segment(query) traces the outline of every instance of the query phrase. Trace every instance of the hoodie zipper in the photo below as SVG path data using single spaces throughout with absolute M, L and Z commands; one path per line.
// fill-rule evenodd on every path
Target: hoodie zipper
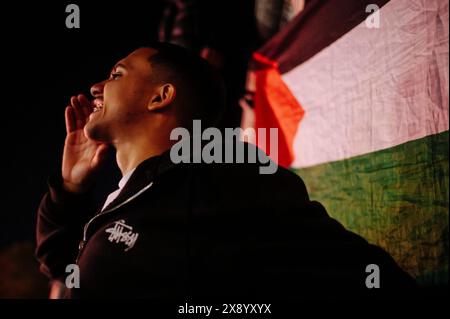
M 105 211 L 103 211 L 96 215 L 87 222 L 84 227 L 83 232 L 83 239 L 80 241 L 78 254 L 76 260 L 76 264 L 78 264 L 79 259 L 83 250 L 86 245 L 87 241 L 87 231 L 90 224 L 97 218 L 106 214 L 110 213 L 114 211 L 133 200 L 137 197 L 139 196 L 153 185 L 153 182 L 152 182 L 143 188 L 141 190 L 118 205 L 109 209 Z

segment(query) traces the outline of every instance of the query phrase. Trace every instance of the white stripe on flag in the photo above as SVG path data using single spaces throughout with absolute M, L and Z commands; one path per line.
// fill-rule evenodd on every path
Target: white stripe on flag
M 348 158 L 392 147 L 412 140 L 449 130 L 448 105 L 449 68 L 448 47 L 449 26 L 448 1 L 392 0 L 380 9 L 380 29 L 367 28 L 365 21 L 309 60 L 283 75 L 283 79 L 305 110 L 305 116 L 299 125 L 294 142 L 295 158 L 293 167 L 305 167 Z

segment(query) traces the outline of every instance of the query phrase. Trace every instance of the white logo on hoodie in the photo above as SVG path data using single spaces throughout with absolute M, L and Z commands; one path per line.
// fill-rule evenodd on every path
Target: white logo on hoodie
M 110 242 L 120 243 L 123 242 L 128 247 L 124 249 L 126 251 L 130 250 L 135 244 L 139 235 L 137 232 L 133 234 L 133 227 L 125 224 L 125 220 L 119 220 L 115 222 L 114 227 L 109 228 L 104 231 L 110 234 L 108 238 Z

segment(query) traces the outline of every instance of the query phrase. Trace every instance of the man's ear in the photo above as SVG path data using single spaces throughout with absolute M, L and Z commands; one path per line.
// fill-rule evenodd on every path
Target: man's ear
M 155 92 L 151 97 L 148 104 L 147 109 L 150 111 L 154 111 L 159 110 L 165 107 L 170 104 L 174 101 L 176 95 L 176 91 L 174 86 L 172 84 L 168 83 L 163 85 L 162 85 L 158 88 L 157 88 Z

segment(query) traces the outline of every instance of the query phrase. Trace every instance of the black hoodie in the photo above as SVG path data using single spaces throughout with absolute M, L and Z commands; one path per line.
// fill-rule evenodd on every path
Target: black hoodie
M 344 228 L 340 223 L 330 217 L 320 203 L 310 200 L 302 178 L 280 166 L 275 174 L 259 175 L 259 164 L 244 163 L 240 164 L 173 164 L 168 151 L 161 155 L 149 158 L 138 166 L 117 198 L 100 213 L 96 214 L 88 195 L 72 195 L 62 189 L 61 177 L 49 178 L 49 191 L 42 200 L 38 212 L 36 254 L 41 264 L 41 270 L 51 278 L 65 280 L 67 265 L 77 263 L 80 271 L 80 287 L 69 289 L 68 298 L 174 298 L 203 297 L 214 298 L 237 297 L 299 298 L 306 297 L 351 297 L 403 295 L 416 285 L 413 279 L 403 271 L 385 251 Z M 371 264 L 379 266 L 380 288 L 368 288 L 366 267 Z

